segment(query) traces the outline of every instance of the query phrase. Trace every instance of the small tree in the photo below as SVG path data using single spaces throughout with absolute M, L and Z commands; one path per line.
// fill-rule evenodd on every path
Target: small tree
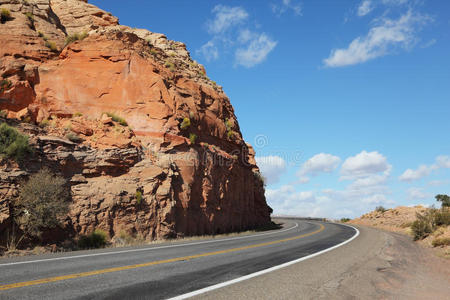
M 11 248 L 16 248 L 25 236 L 34 237 L 40 237 L 43 229 L 53 228 L 60 224 L 60 218 L 68 213 L 68 202 L 69 194 L 65 186 L 66 181 L 62 177 L 56 176 L 48 169 L 44 168 L 37 173 L 31 176 L 27 182 L 23 184 L 19 191 L 19 196 L 13 206 L 13 222 L 12 235 L 9 242 Z M 17 224 L 24 234 L 16 241 L 14 226 Z
M 435 196 L 435 198 L 437 201 L 442 203 L 442 207 L 450 207 L 450 197 L 447 195 L 443 194 L 439 194 Z

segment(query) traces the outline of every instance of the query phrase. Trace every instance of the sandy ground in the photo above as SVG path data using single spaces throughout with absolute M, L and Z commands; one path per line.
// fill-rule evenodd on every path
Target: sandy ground
M 432 251 L 413 242 L 408 236 L 374 229 L 363 226 L 357 226 L 360 230 L 360 236 L 350 243 L 334 250 L 294 265 L 199 296 L 195 299 L 344 299 L 450 299 L 450 261 L 436 256 Z

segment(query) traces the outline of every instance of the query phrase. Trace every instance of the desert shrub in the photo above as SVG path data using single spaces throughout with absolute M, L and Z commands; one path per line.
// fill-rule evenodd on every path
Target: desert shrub
M 73 117 L 80 117 L 84 115 L 80 112 L 77 112 L 73 114 Z
M 109 117 L 111 117 L 114 122 L 118 122 L 119 124 L 123 126 L 127 126 L 128 124 L 125 119 L 113 113 L 106 112 L 105 114 Z
M 190 139 L 191 144 L 195 144 L 197 139 L 197 135 L 193 133 L 190 133 L 189 137 L 189 141 Z
M 0 81 L 0 93 L 7 90 L 12 86 L 12 82 L 11 81 L 7 79 L 4 79 Z
M 23 160 L 26 155 L 32 153 L 32 150 L 29 144 L 28 137 L 19 133 L 15 128 L 11 127 L 5 123 L 0 124 L 0 155 L 13 159 L 19 162 Z
M 1 23 L 5 23 L 7 21 L 11 20 L 11 14 L 10 10 L 6 9 L 7 8 L 2 8 L 0 12 L 0 21 Z
M 382 206 L 377 206 L 375 209 L 375 211 L 383 213 L 387 211 L 387 209 L 386 209 Z
M 46 40 L 44 44 L 44 46 L 48 48 L 53 52 L 57 52 L 58 50 L 55 42 Z M 44 39 L 45 41 L 45 38 Z
M 38 32 L 38 36 L 43 38 L 45 36 L 43 32 L 39 31 Z
M 227 132 L 227 136 L 229 140 L 232 140 L 234 137 L 236 133 L 232 130 L 228 130 Z
M 34 15 L 30 12 L 26 12 L 25 15 L 28 19 L 30 23 L 29 22 L 29 27 L 34 30 L 35 30 L 35 22 Z
M 441 202 L 442 207 L 450 207 L 450 197 L 447 195 L 441 194 L 439 194 L 435 196 L 436 200 L 439 202 Z
M 80 237 L 78 241 L 78 247 L 82 249 L 89 249 L 102 248 L 106 246 L 108 242 L 107 241 L 107 233 L 101 230 L 97 229 L 95 231 L 87 235 L 80 236 Z
M 142 192 L 138 190 L 138 192 L 137 190 L 135 196 L 136 202 L 139 206 L 142 202 L 143 197 L 142 196 Z
M 426 237 L 431 233 L 432 233 L 433 229 L 429 221 L 425 219 L 417 219 L 412 223 L 411 228 L 413 234 L 414 240 L 417 240 L 422 239 Z
M 70 133 L 67 133 L 65 137 L 72 142 L 77 143 L 81 142 L 82 140 L 77 134 L 73 132 L 68 132 Z
M 175 67 L 174 63 L 167 60 L 166 59 L 164 66 L 169 69 L 169 70 L 173 72 L 174 70 L 175 72 Z
M 64 178 L 59 176 L 55 176 L 49 169 L 44 168 L 37 173 L 31 176 L 27 182 L 20 187 L 19 192 L 19 197 L 17 201 L 17 209 L 23 212 L 19 222 L 25 229 L 25 233 L 35 236 L 39 236 L 43 228 L 53 228 L 60 224 L 60 218 L 67 214 L 68 210 L 68 206 L 69 192 L 65 186 L 66 182 Z
M 84 32 L 80 33 L 75 33 L 71 35 L 68 35 L 65 40 L 65 45 L 67 45 L 76 41 L 80 40 L 80 41 L 84 39 L 88 36 L 88 34 L 87 32 Z
M 340 222 L 345 223 L 351 220 L 350 218 L 342 218 L 341 217 Z
M 450 238 L 448 237 L 437 237 L 439 238 L 435 238 L 432 242 L 433 247 L 444 246 L 450 245 Z
M 50 123 L 48 119 L 45 119 L 41 121 L 39 125 L 40 125 L 40 127 L 44 128 L 48 126 Z
M 181 121 L 180 128 L 181 130 L 185 130 L 189 128 L 191 125 L 191 123 L 190 118 L 186 117 L 185 117 L 182 122 Z
M 434 210 L 433 215 L 433 222 L 435 226 L 443 226 L 450 225 L 450 209 L 446 208 L 444 208 L 440 210 Z
M 8 112 L 4 110 L 0 110 L 0 118 L 6 118 L 8 113 L 6 113 Z

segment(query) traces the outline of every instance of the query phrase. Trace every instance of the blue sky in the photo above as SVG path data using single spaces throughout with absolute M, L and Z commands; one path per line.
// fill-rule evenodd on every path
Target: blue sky
M 334 218 L 359 216 L 379 205 L 387 207 L 418 204 L 435 204 L 434 194 L 450 192 L 450 2 L 425 0 L 366 0 L 344 1 L 327 0 L 217 1 L 206 0 L 126 1 L 97 1 L 90 2 L 118 16 L 121 24 L 163 33 L 170 39 L 184 42 L 194 59 L 205 65 L 209 77 L 223 87 L 235 109 L 244 138 L 255 146 L 260 167 L 267 180 L 266 196 L 275 214 L 285 214 Z

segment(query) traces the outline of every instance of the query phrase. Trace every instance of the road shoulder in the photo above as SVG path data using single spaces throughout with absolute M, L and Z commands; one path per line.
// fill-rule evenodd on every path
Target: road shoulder
M 360 236 L 350 243 L 331 251 L 291 266 L 198 296 L 196 299 L 296 299 L 300 298 L 305 299 L 347 299 L 351 298 L 366 299 L 447 299 L 450 292 L 450 261 L 435 256 L 431 251 L 415 244 L 406 236 L 382 231 L 362 226 L 356 226 L 360 231 Z

